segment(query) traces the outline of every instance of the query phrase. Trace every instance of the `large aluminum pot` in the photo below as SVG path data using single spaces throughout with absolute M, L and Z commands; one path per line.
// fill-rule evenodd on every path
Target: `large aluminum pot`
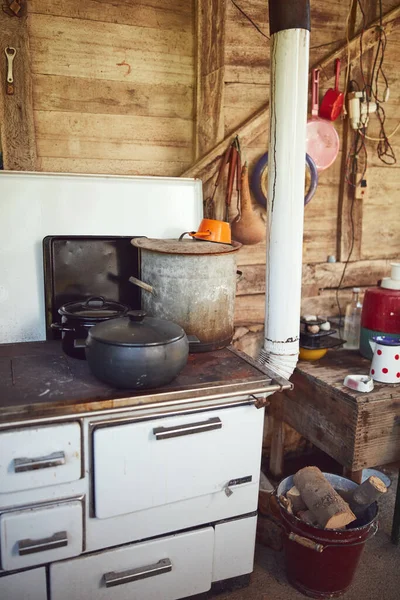
M 170 320 L 180 325 L 188 335 L 196 336 L 200 341 L 193 348 L 194 352 L 213 350 L 228 346 L 232 339 L 234 328 L 234 315 L 237 275 L 237 252 L 242 245 L 235 242 L 231 245 L 192 240 L 162 240 L 143 238 L 132 239 L 132 244 L 140 249 L 141 265 L 141 281 L 133 278 L 129 280 L 143 288 L 142 297 L 142 308 L 149 314 L 155 317 Z

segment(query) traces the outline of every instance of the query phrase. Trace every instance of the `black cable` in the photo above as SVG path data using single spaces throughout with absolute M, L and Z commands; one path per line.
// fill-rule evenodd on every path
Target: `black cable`
M 231 0 L 232 3 L 236 8 L 253 26 L 259 33 L 267 39 L 270 40 L 269 36 L 264 33 L 261 29 L 244 11 L 235 1 L 236 0 Z
M 364 179 L 367 166 L 367 151 L 364 137 L 360 131 L 355 131 L 354 140 L 348 154 L 346 165 L 346 182 L 353 188 L 357 186 L 358 161 L 362 151 L 364 154 L 364 168 L 361 176 L 361 180 Z M 343 339 L 341 332 L 342 326 L 342 313 L 339 299 L 339 295 L 345 276 L 346 271 L 354 249 L 355 241 L 354 207 L 355 201 L 355 189 L 353 189 L 350 207 L 351 239 L 349 253 L 345 262 L 341 277 L 338 285 L 336 289 L 336 302 L 338 307 L 339 317 L 339 336 L 342 341 Z M 351 168 L 349 169 L 350 164 Z

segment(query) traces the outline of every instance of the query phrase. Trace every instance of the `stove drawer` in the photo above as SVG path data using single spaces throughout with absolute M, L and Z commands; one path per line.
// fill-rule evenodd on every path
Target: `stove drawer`
M 46 573 L 44 568 L 35 569 L 0 577 L 0 598 L 3 600 L 47 600 L 46 577 Z
M 102 519 L 213 494 L 221 494 L 229 502 L 230 488 L 248 485 L 258 481 L 260 463 L 263 422 L 262 414 L 253 406 L 248 405 L 239 407 L 113 426 L 95 429 L 93 435 L 94 457 L 94 484 L 95 516 Z
M 55 505 L 6 513 L 0 515 L 0 533 L 1 565 L 4 570 L 14 570 L 78 555 L 82 552 L 83 532 L 83 523 L 82 504 L 78 501 L 71 501 Z
M 10 431 L 0 433 L 0 494 L 56 485 L 62 483 L 78 480 L 81 475 L 81 431 L 78 423 L 68 423 L 63 425 L 35 427 Z
M 207 591 L 211 586 L 213 564 L 214 530 L 210 527 L 203 529 L 147 542 L 131 545 L 85 557 L 50 565 L 50 587 L 52 600 L 129 600 L 174 600 Z

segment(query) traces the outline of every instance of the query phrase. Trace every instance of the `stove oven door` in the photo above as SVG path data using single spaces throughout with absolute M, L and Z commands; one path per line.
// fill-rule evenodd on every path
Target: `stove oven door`
M 255 486 L 259 479 L 263 423 L 263 412 L 250 405 L 241 406 L 172 417 L 95 428 L 93 435 L 94 477 L 94 509 L 96 517 L 103 519 L 179 502 L 183 502 L 201 496 L 207 496 L 211 515 L 213 503 L 230 502 L 230 498 L 239 487 Z M 243 512 L 256 509 L 256 501 L 254 506 L 243 507 Z

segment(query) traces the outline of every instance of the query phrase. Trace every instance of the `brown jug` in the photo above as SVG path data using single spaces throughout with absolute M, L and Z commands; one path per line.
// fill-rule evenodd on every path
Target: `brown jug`
M 241 177 L 241 211 L 231 224 L 231 231 L 233 239 L 245 245 L 254 245 L 266 239 L 266 226 L 258 213 L 254 210 L 251 198 L 250 191 L 247 162 L 242 168 Z

